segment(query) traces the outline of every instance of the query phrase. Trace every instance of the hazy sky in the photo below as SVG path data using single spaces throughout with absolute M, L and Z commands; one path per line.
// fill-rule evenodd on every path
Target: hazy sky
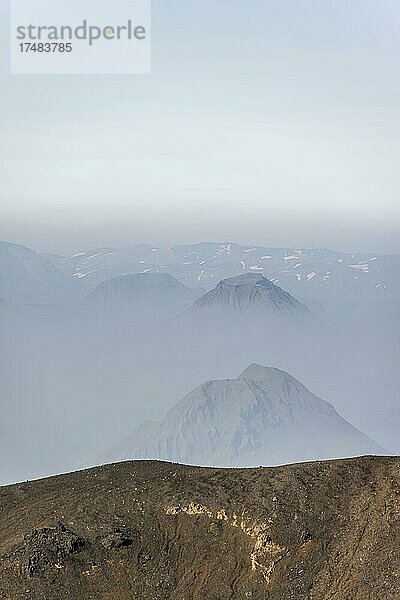
M 0 58 L 0 239 L 24 243 L 40 250 L 67 252 L 84 247 L 133 244 L 138 242 L 165 243 L 215 239 L 271 245 L 326 246 L 355 250 L 398 251 L 400 219 L 400 0 L 168 0 L 153 0 L 153 73 L 149 76 L 20 76 L 8 74 L 8 0 L 0 0 L 1 37 Z

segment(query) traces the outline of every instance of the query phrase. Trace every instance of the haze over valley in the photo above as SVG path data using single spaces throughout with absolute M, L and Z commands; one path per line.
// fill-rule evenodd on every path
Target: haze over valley
M 139 457 L 156 458 L 216 466 L 270 464 L 371 453 L 398 453 L 399 345 L 400 255 L 348 254 L 326 249 L 277 248 L 208 242 L 165 248 L 148 245 L 76 251 L 70 256 L 43 254 L 23 246 L 2 242 L 0 248 L 1 398 L 2 404 L 0 480 L 4 483 L 67 471 L 104 460 Z M 315 420 L 306 412 L 294 417 L 291 406 L 298 401 L 295 390 L 272 394 L 281 409 L 273 408 L 268 390 L 250 397 L 253 408 L 249 413 L 250 393 L 239 376 L 251 364 L 277 369 L 291 382 L 297 380 L 340 420 Z M 188 419 L 182 412 L 171 431 L 159 425 L 179 400 L 186 397 L 188 414 L 195 410 L 198 387 L 214 381 L 229 381 L 229 392 L 222 388 L 212 401 L 216 414 L 206 422 Z M 239 457 L 233 450 L 239 439 L 248 439 L 249 448 Z M 274 423 L 269 443 L 259 435 L 265 423 Z M 127 439 L 132 440 L 119 455 L 111 450 Z M 158 423 L 144 433 L 141 424 L 149 420 Z M 337 440 L 333 446 L 320 444 L 331 436 Z M 213 438 L 214 443 L 203 446 L 200 440 Z M 228 419 L 228 431 L 222 423 L 222 415 Z M 187 441 L 177 441 L 184 430 Z M 289 423 L 282 415 L 291 414 Z

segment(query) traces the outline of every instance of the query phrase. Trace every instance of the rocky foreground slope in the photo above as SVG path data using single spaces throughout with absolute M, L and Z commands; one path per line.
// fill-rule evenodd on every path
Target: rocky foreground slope
M 210 600 L 239 599 L 268 600 L 393 600 L 400 597 L 400 458 L 377 458 L 366 457 L 348 460 L 301 464 L 282 467 L 241 470 L 209 469 L 154 462 L 130 462 L 106 466 L 39 481 L 0 488 L 0 597 L 4 600 L 34 599 L 47 600 L 73 599 Z

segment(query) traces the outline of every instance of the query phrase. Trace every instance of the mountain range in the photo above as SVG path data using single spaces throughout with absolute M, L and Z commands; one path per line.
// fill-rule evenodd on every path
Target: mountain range
M 121 248 L 98 248 L 65 256 L 35 252 L 26 247 L 6 242 L 0 242 L 0 296 L 14 302 L 69 303 L 86 296 L 104 281 L 125 275 L 141 273 L 168 273 L 190 288 L 200 287 L 210 291 L 221 280 L 246 272 L 261 273 L 271 281 L 305 302 L 317 302 L 330 307 L 338 302 L 400 300 L 400 254 L 382 255 L 371 253 L 347 253 L 324 249 L 290 248 L 271 248 L 267 246 L 245 246 L 228 242 L 206 242 L 162 248 L 144 244 Z
M 52 319 L 57 316 L 69 318 L 82 312 L 84 316 L 114 317 L 131 321 L 161 322 L 184 313 L 189 314 L 195 321 L 202 316 L 207 320 L 212 316 L 234 318 L 241 316 L 270 319 L 278 317 L 285 319 L 302 319 L 311 315 L 311 311 L 301 302 L 259 273 L 249 272 L 220 281 L 215 288 L 206 293 L 199 285 L 192 290 L 165 271 L 148 271 L 121 275 L 101 282 L 78 302 L 71 302 L 76 297 L 79 279 L 69 278 L 67 274 L 49 261 L 49 257 L 43 257 L 23 247 L 2 245 L 3 255 L 7 252 L 11 260 L 5 261 L 3 256 L 3 272 L 12 272 L 12 259 L 16 262 L 14 277 L 1 287 L 5 297 L 1 316 L 6 317 L 18 316 L 35 318 L 40 315 Z M 216 324 L 211 319 L 211 328 Z

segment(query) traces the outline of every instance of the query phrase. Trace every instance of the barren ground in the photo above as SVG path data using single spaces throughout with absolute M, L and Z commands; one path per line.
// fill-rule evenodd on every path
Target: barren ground
M 398 600 L 400 596 L 400 458 L 365 458 L 256 469 L 208 469 L 156 462 L 128 462 L 0 488 L 0 599 L 5 600 L 35 599 L 46 600 L 132 600 L 230 600 Z

